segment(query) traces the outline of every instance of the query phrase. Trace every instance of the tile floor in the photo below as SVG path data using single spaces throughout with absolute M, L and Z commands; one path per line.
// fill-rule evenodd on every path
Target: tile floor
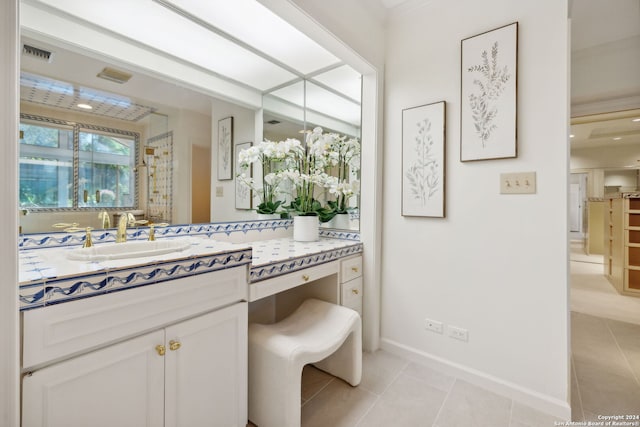
M 360 386 L 354 388 L 344 382 L 310 366 L 305 367 L 303 378 L 302 427 L 351 427 L 355 426 L 362 427 L 412 427 L 419 426 L 448 427 L 452 426 L 467 427 L 524 427 L 551 427 L 557 419 L 471 384 L 418 364 L 410 362 L 384 351 L 365 353 L 363 357 L 363 378 Z
M 363 378 L 360 386 L 354 388 L 344 382 L 310 366 L 304 368 L 302 383 L 302 427 L 520 427 L 549 427 L 559 425 L 560 420 L 464 381 L 382 351 L 363 354 Z M 602 266 L 592 260 L 572 257 L 572 307 L 581 310 L 572 312 L 572 379 L 571 383 L 572 417 L 574 422 L 598 421 L 598 415 L 640 415 L 640 324 L 635 324 L 637 299 L 616 299 L 602 274 Z M 614 306 L 621 308 L 616 313 Z

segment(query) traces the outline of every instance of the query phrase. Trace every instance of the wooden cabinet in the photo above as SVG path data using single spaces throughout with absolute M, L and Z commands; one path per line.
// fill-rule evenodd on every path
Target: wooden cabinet
M 23 314 L 23 342 L 22 427 L 120 427 L 245 426 L 247 421 L 247 270 L 243 266 L 144 287 L 28 311 Z
M 605 228 L 606 232 L 605 245 L 605 274 L 609 280 L 621 294 L 636 296 L 640 296 L 640 198 L 624 195 L 620 198 L 613 198 L 608 200 L 608 207 L 605 217 Z

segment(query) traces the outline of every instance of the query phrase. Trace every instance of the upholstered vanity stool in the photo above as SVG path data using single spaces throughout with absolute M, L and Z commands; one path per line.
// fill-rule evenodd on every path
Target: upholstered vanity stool
M 290 316 L 274 324 L 250 324 L 249 329 L 249 420 L 260 427 L 299 427 L 301 423 L 301 376 L 304 365 L 312 363 L 319 368 L 346 381 L 353 386 L 360 384 L 362 368 L 361 319 L 357 312 L 349 308 L 314 299 L 307 299 Z

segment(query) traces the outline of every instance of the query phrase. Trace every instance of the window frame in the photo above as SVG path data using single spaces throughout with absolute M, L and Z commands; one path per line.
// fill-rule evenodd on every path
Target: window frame
M 97 125 L 88 123 L 84 123 L 30 114 L 20 113 L 20 124 L 47 125 L 59 126 L 60 128 L 71 129 L 73 133 L 73 155 L 72 159 L 73 165 L 73 207 L 25 207 L 32 212 L 87 212 L 98 211 L 119 212 L 123 210 L 139 210 L 140 178 L 139 170 L 136 167 L 140 154 L 140 148 L 141 134 L 137 132 Z M 134 140 L 134 163 L 133 167 L 134 185 L 133 206 L 105 207 L 85 207 L 79 206 L 79 189 L 80 151 L 79 136 L 81 132 L 88 132 L 93 132 L 104 133 L 126 137 Z M 60 148 L 46 147 L 40 147 L 55 150 L 61 150 Z M 20 188 L 20 178 L 18 175 L 18 187 Z M 18 156 L 20 159 L 21 151 L 19 148 Z

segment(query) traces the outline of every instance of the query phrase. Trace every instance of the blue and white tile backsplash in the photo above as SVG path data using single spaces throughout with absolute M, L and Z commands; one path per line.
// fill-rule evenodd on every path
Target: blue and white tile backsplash
M 357 232 L 320 228 L 320 240 L 316 242 L 296 242 L 291 239 L 293 220 L 279 219 L 221 223 L 176 225 L 155 228 L 156 238 L 181 238 L 190 241 L 190 249 L 177 257 L 169 254 L 135 260 L 139 265 L 132 265 L 132 260 L 120 260 L 81 262 L 68 262 L 67 253 L 85 242 L 85 232 L 57 232 L 21 235 L 19 240 L 20 310 L 26 310 L 122 290 L 243 265 L 249 265 L 249 283 L 257 282 L 361 252 L 362 246 Z M 92 231 L 93 244 L 115 242 L 115 229 Z M 127 240 L 148 240 L 149 227 L 139 227 L 127 229 Z

